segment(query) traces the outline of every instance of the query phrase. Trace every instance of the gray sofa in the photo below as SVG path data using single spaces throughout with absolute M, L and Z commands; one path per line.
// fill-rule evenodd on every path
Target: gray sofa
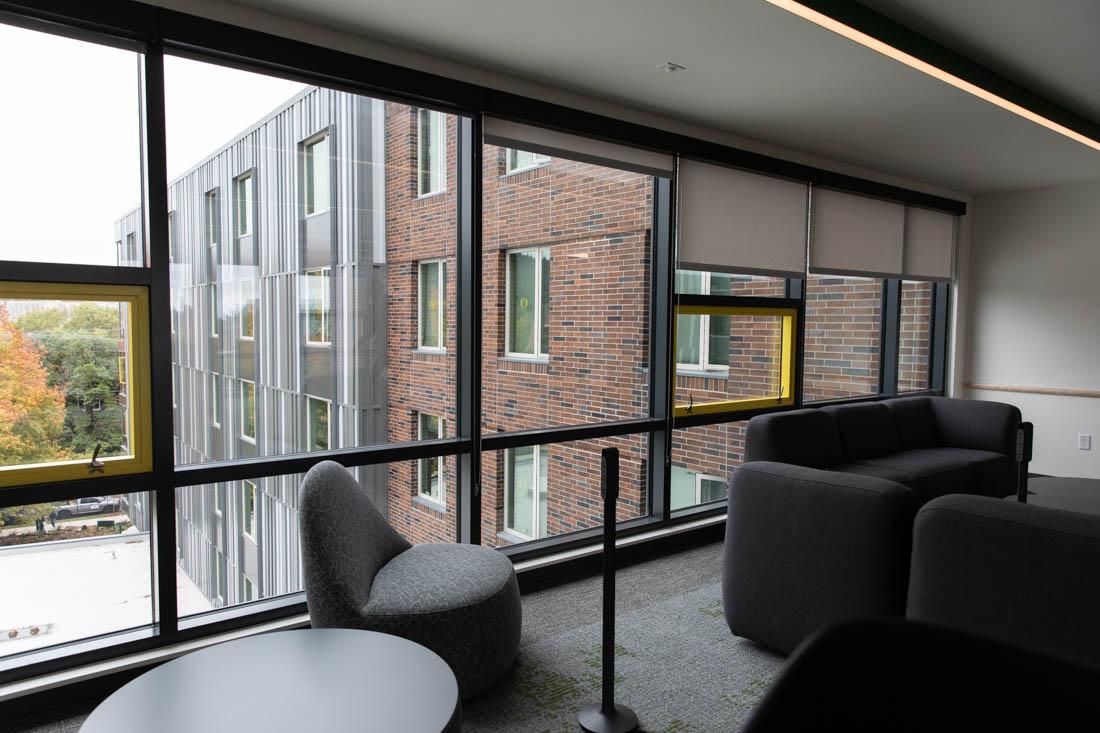
M 1100 516 L 970 496 L 947 496 L 928 503 L 918 513 L 914 523 L 912 559 L 906 615 L 911 619 L 932 623 L 1043 651 L 1100 668 L 1100 633 L 1096 633 L 1100 610 Z
M 844 473 L 879 477 L 905 485 L 917 492 L 923 503 L 941 495 L 958 493 L 1002 497 L 1018 490 L 1017 431 L 1021 424 L 1021 412 L 1012 405 L 994 402 L 922 396 L 768 414 L 751 418 L 747 429 L 745 460 L 781 462 Z
M 940 495 L 960 493 L 1002 497 L 1016 493 L 1020 473 L 1026 476 L 1026 465 L 1017 461 L 1017 432 L 1021 425 L 1019 409 L 1007 404 L 932 397 L 915 397 L 767 414 L 750 419 L 746 437 L 746 463 L 731 474 L 722 583 L 726 619 L 732 632 L 787 654 L 813 632 L 830 624 L 861 616 L 900 615 L 905 613 L 913 521 L 921 504 Z

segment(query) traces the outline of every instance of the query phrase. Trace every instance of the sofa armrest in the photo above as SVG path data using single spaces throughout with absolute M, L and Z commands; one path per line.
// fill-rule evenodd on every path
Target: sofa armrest
M 787 654 L 807 636 L 827 624 L 861 616 L 903 613 L 905 602 L 912 521 L 921 502 L 917 494 L 906 486 L 880 478 L 770 462 L 749 462 L 734 471 L 731 479 L 723 571 L 723 599 L 727 622 L 732 632 Z
M 1096 634 L 1096 620 L 1100 615 L 1100 585 L 1095 581 L 1100 569 L 1100 516 L 974 496 L 952 495 L 931 500 L 919 512 L 914 523 L 912 560 L 907 617 L 1031 647 L 1100 667 L 1100 635 Z
M 1020 410 L 1015 406 L 999 402 L 941 397 L 932 397 L 931 404 L 939 444 L 944 447 L 962 448 L 995 452 L 1015 458 L 1017 445 L 1017 429 L 1022 421 Z

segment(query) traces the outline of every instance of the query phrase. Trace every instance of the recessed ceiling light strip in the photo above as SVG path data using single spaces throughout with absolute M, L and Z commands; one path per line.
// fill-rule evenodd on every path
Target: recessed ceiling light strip
M 1072 129 L 931 64 L 825 14 L 793 0 L 766 0 L 770 3 L 802 18 L 954 87 L 1094 149 L 1100 151 L 1100 142 Z

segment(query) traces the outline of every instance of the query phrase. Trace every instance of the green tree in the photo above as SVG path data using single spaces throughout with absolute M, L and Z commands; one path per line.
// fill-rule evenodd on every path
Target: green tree
M 82 303 L 70 308 L 59 307 L 33 311 L 20 318 L 18 323 L 40 346 L 49 386 L 62 390 L 65 398 L 65 416 L 60 445 L 68 458 L 89 457 L 97 443 L 102 445 L 101 455 L 116 455 L 123 452 L 125 445 L 125 411 L 119 401 L 120 387 L 118 369 L 120 327 L 118 310 L 94 303 Z
M 58 448 L 65 417 L 65 398 L 61 390 L 48 384 L 47 371 L 42 363 L 40 350 L 10 319 L 6 305 L 0 302 L 0 465 L 15 465 L 56 460 L 59 456 Z

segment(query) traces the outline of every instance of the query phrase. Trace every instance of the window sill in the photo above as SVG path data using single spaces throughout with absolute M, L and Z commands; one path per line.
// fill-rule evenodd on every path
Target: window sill
M 530 356 L 526 356 L 518 354 L 507 354 L 498 358 L 499 360 L 505 362 L 548 365 L 549 363 L 549 356 L 543 356 L 538 357 Z
M 508 542 L 512 545 L 516 545 L 533 541 L 534 538 L 526 537 L 508 530 L 498 531 L 496 535 L 498 539 Z
M 445 188 L 440 190 L 436 191 L 427 192 L 422 194 L 417 194 L 416 199 L 417 201 L 421 201 L 433 198 L 447 193 L 449 191 Z
M 333 345 L 331 341 L 306 341 L 305 344 L 307 348 L 311 348 L 320 349 L 329 348 Z
M 312 213 L 304 214 L 304 219 L 307 220 L 325 215 L 329 213 L 331 209 L 327 209 L 320 211 L 316 211 Z
M 256 438 L 251 438 L 247 436 L 241 435 L 240 438 L 245 443 L 255 446 L 256 444 Z
M 520 174 L 547 168 L 550 166 L 550 161 L 547 162 L 512 170 L 506 170 L 504 174 L 498 178 L 502 179 L 508 178 Z
M 677 367 L 676 372 L 676 376 L 693 377 L 698 377 L 725 380 L 729 380 L 729 369 L 697 369 Z
M 412 353 L 417 354 L 425 355 L 444 356 L 448 353 L 446 348 L 439 348 L 425 347 L 421 346 L 412 350 Z
M 442 515 L 446 515 L 446 506 L 435 500 L 427 498 L 422 495 L 413 496 L 413 504 L 423 507 L 429 510 Z

